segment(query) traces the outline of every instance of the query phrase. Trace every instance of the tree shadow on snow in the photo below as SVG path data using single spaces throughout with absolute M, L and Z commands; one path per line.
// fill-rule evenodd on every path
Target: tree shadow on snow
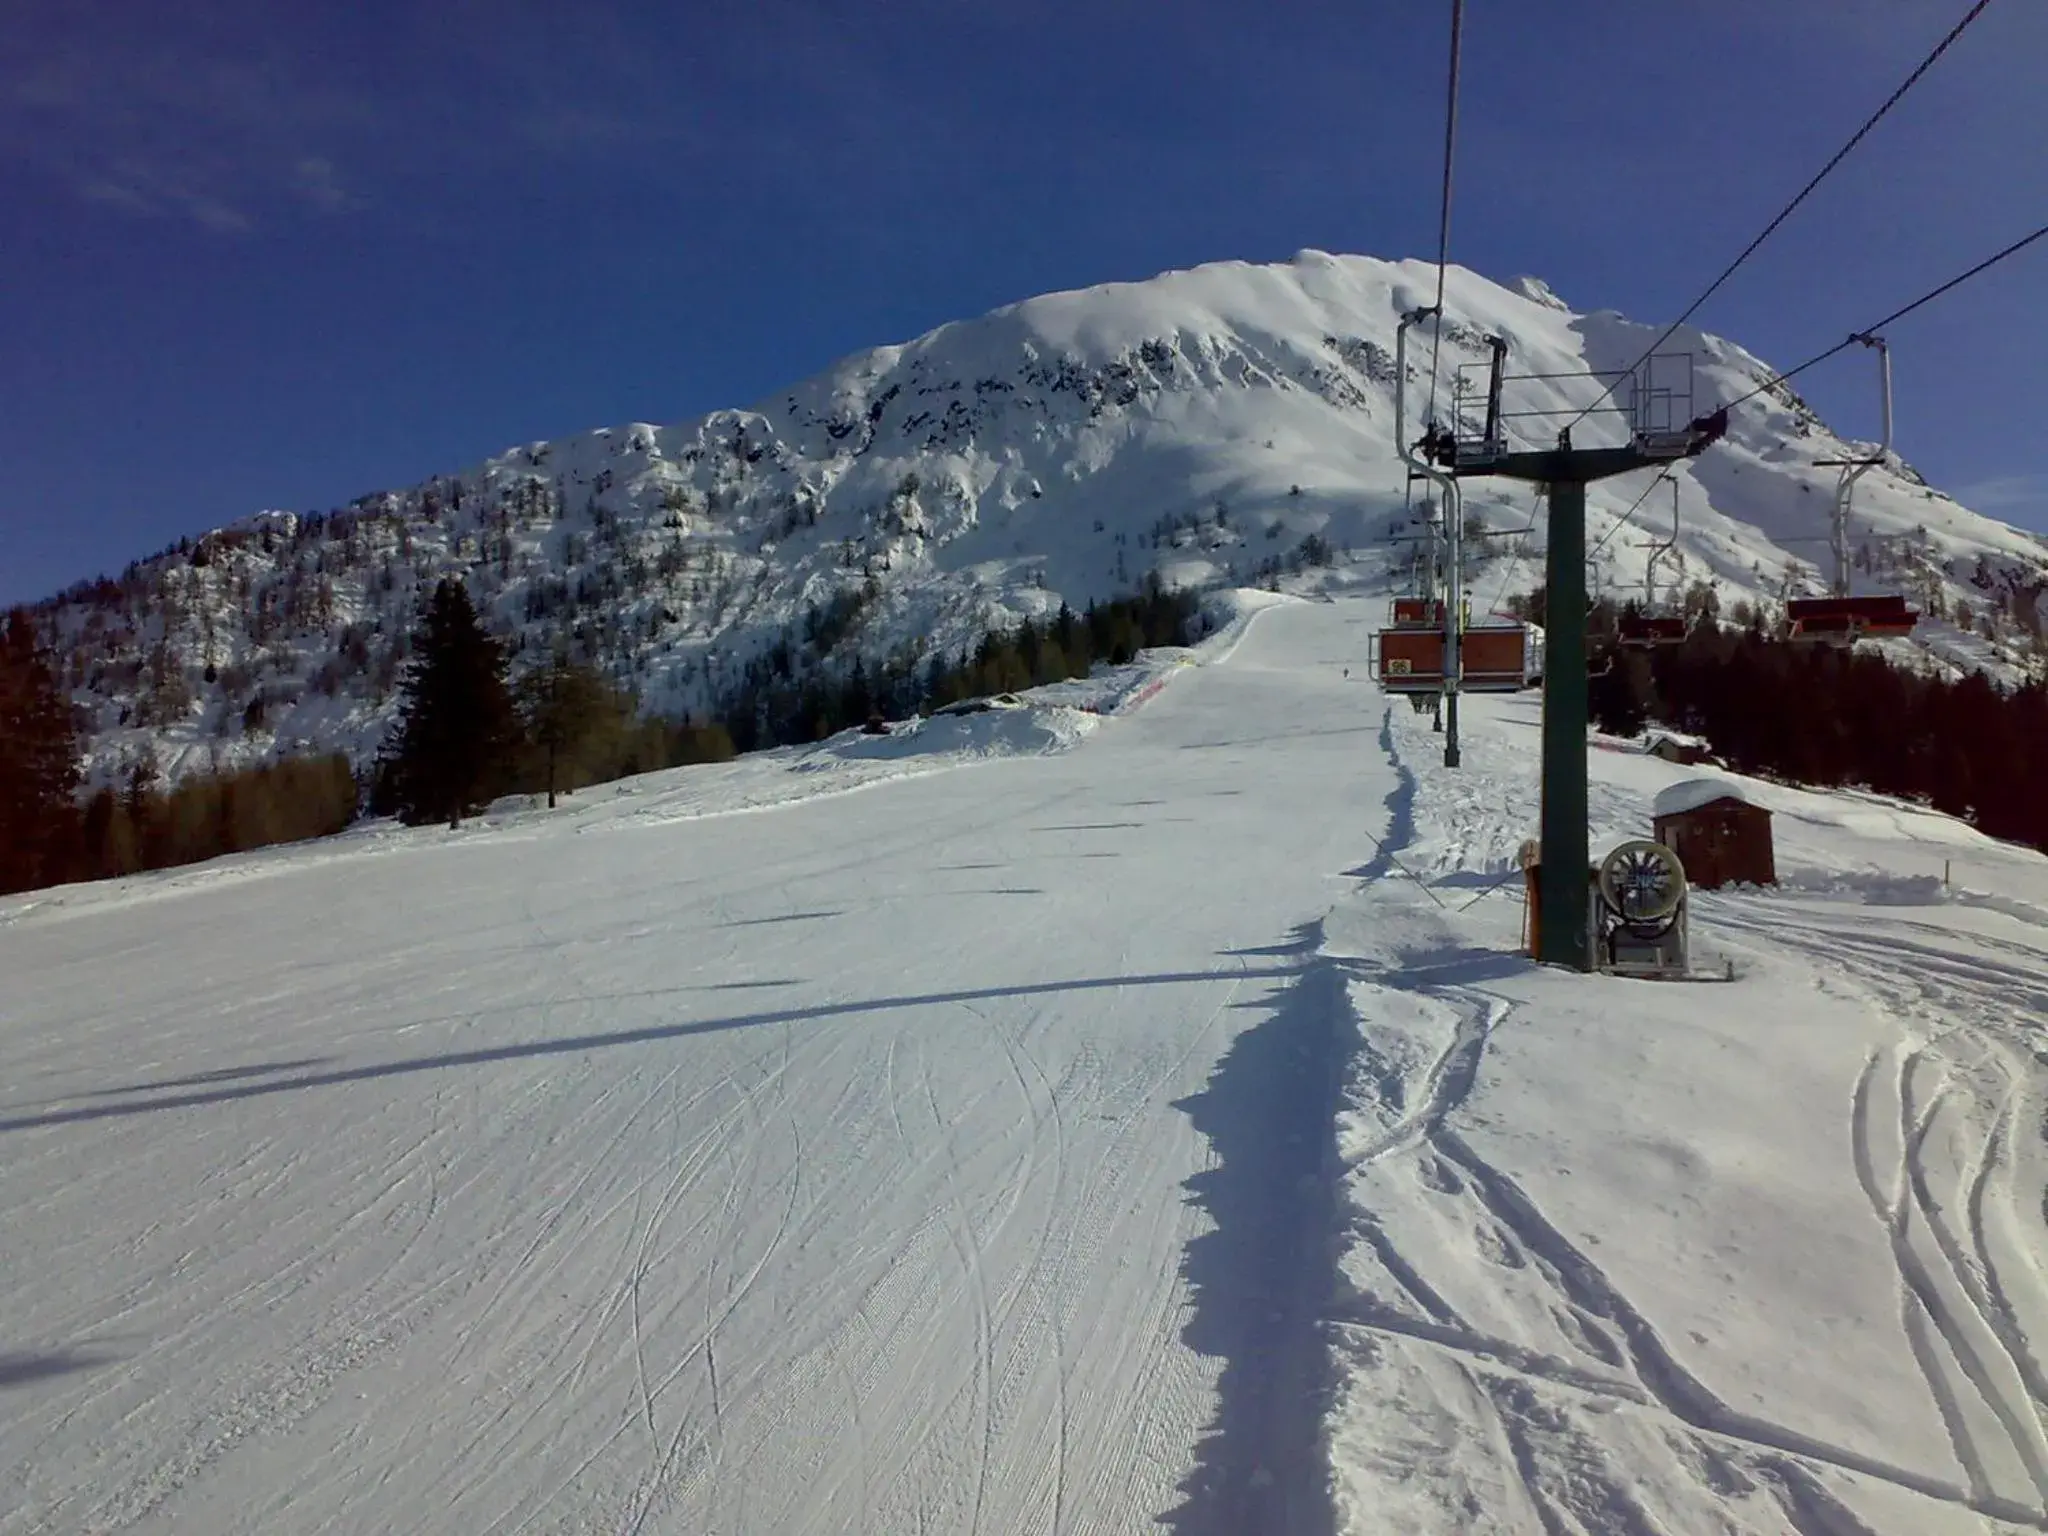
M 22 1110 L 38 1108 L 81 1098 L 110 1098 L 180 1089 L 201 1088 L 215 1084 L 302 1070 L 325 1064 L 334 1058 L 325 1055 L 210 1070 L 179 1077 L 126 1084 L 26 1102 L 12 1107 Z
M 1537 962 L 1523 954 L 1467 945 L 1455 945 L 1433 950 L 1397 951 L 1386 961 L 1342 960 L 1331 963 L 1380 985 L 1406 989 L 1427 988 L 1481 989 L 1485 984 L 1529 974 L 1539 969 Z
M 105 1097 L 207 1085 L 305 1069 L 325 1064 L 331 1058 L 324 1056 L 311 1057 L 211 1070 L 181 1077 L 133 1084 L 93 1091 L 88 1097 Z
M 1024 830 L 1036 832 L 1064 832 L 1144 829 L 1148 822 L 1124 820 L 1089 823 L 1055 824 L 1032 827 Z
M 1511 883 L 1520 874 L 1519 870 L 1502 871 L 1494 870 L 1459 870 L 1440 874 L 1429 881 L 1431 888 L 1460 890 L 1491 889 Z
M 635 1028 L 525 1041 L 255 1081 L 233 1082 L 134 1101 L 7 1115 L 0 1119 L 0 1133 L 112 1118 L 499 1062 L 578 1054 L 602 1049 L 650 1044 L 696 1035 L 767 1025 L 801 1023 L 920 1007 L 953 1005 L 984 1000 L 1148 986 L 1232 982 L 1264 976 L 1292 976 L 1295 966 L 1258 969 L 1237 967 L 1185 972 L 1118 975 L 894 996 L 650 1025 Z M 700 988 L 684 986 L 566 997 L 535 1006 L 576 1006 L 682 995 Z M 407 1022 L 406 1028 L 475 1017 L 466 1014 Z
M 1306 962 L 1307 952 L 1298 937 L 1289 941 L 1267 945 L 1250 945 L 1224 951 L 1226 955 L 1233 957 L 1291 958 L 1298 966 Z
M 24 1387 L 39 1381 L 88 1369 L 113 1362 L 117 1357 L 110 1353 L 80 1349 L 65 1349 L 45 1352 L 0 1352 L 0 1390 Z
M 1217 1414 L 1199 1443 L 1197 1465 L 1181 1485 L 1182 1502 L 1158 1521 L 1181 1536 L 1331 1536 L 1335 1520 L 1320 1437 L 1326 1374 L 1318 1320 L 1333 1280 L 1331 1151 L 1344 982 L 1339 969 L 1318 957 L 1320 925 L 1310 925 L 1283 949 L 1244 950 L 1244 954 L 1291 954 L 1286 983 L 1266 999 L 1236 1006 L 1266 1009 L 1270 1017 L 1241 1033 L 1200 1093 L 1175 1103 L 1209 1143 L 1217 1164 L 1185 1181 L 1190 1200 L 1207 1212 L 1215 1226 L 1189 1242 L 1182 1262 L 1193 1310 L 1182 1337 L 1193 1350 L 1223 1360 Z

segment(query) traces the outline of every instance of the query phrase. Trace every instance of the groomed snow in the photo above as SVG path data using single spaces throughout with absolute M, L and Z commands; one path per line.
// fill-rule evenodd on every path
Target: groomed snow
M 458 833 L 394 831 L 0 906 L 6 1090 L 0 1113 L 0 1530 L 277 1532 L 1132 1531 L 1179 1507 L 1181 1530 L 1202 1530 L 1217 1489 L 1247 1486 L 1253 1453 L 1203 1441 L 1225 1376 L 1292 1263 L 1215 1237 L 1215 1145 L 1263 1126 L 1310 1061 L 1219 1092 L 1211 1073 L 1234 1042 L 1286 1004 L 1300 962 L 1293 935 L 1330 904 L 1329 826 L 1356 816 L 1365 721 L 1334 719 L 1352 699 L 1339 664 L 1364 646 L 1357 615 L 1293 603 L 1199 652 L 1139 709 L 1003 711 L 578 794 L 557 813 L 511 807 Z M 1312 1162 L 1318 1138 L 1310 1111 L 1295 1145 Z
M 326 843 L 0 903 L 0 1536 L 33 1531 L 1246 1532 L 1951 1533 L 2041 1529 L 2048 1495 L 2048 1274 L 2044 1268 L 2048 861 L 1895 801 L 1748 785 L 1773 813 L 1780 886 L 1696 895 L 1694 952 L 1735 980 L 1674 986 L 1573 976 L 1519 957 L 1516 847 L 1536 830 L 1536 699 L 1468 699 L 1464 768 L 1443 770 L 1429 725 L 1361 679 L 1382 603 L 1264 600 L 1214 643 L 1002 710 L 580 792 L 555 813 L 513 803 L 457 833 L 373 827 Z M 1659 793 L 1698 774 L 1632 751 L 1593 751 L 1595 849 L 1646 832 Z

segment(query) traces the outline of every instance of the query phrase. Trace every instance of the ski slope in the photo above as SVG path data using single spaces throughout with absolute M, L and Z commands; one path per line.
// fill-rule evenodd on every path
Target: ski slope
M 1227 664 L 1197 668 L 1075 752 L 1011 757 L 754 814 L 707 816 L 649 790 L 560 818 L 258 860 L 261 873 L 30 909 L 0 931 L 7 1019 L 0 1418 L 0 1530 L 800 1532 L 1129 1531 L 1184 1501 L 1223 1366 L 1295 1268 L 1285 1252 L 1198 1258 L 1212 1139 L 1243 1113 L 1289 1117 L 1305 1159 L 1327 1119 L 1301 1062 L 1256 1103 L 1214 1102 L 1205 1085 L 1230 1042 L 1287 998 L 1296 929 L 1327 909 L 1389 776 L 1339 666 L 1364 644 L 1356 615 L 1323 608 L 1247 634 Z
M 2042 1529 L 2048 1488 L 2048 1274 L 2044 1274 L 2048 861 L 1889 801 L 1753 787 L 1776 817 L 1780 889 L 1701 896 L 1695 948 L 1734 961 L 1736 981 L 1681 988 L 1562 975 L 1517 958 L 1512 852 L 1535 829 L 1536 700 L 1467 701 L 1465 769 L 1442 770 L 1428 726 L 1362 679 L 1379 602 L 1275 600 L 1194 653 L 1012 709 L 639 779 L 449 832 L 375 827 L 323 843 L 0 904 L 0 1532 L 1467 1532 L 1970 1532 Z M 1656 791 L 1696 772 L 1595 742 L 1595 847 L 1642 832 Z

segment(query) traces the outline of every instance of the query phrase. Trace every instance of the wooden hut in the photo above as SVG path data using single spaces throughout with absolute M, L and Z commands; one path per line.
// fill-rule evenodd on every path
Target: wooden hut
M 1645 748 L 1647 754 L 1678 765 L 1691 766 L 1714 762 L 1708 743 L 1702 738 L 1665 731 L 1651 733 Z
M 1732 883 L 1776 884 L 1771 812 L 1749 800 L 1739 779 L 1698 778 L 1671 785 L 1657 796 L 1653 806 L 1653 838 L 1677 852 L 1690 886 L 1710 890 Z

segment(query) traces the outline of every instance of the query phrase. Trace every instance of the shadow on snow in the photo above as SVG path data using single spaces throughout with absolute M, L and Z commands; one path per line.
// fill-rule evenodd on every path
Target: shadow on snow
M 110 1353 L 83 1349 L 65 1349 L 45 1352 L 0 1352 L 0 1390 L 24 1387 L 35 1382 L 111 1363 L 117 1357 Z
M 1238 968 L 1081 978 L 1010 986 L 914 994 L 791 1008 L 514 1043 L 255 1081 L 242 1081 L 128 1102 L 15 1114 L 0 1119 L 0 1132 L 84 1122 L 477 1065 L 580 1053 L 763 1025 L 799 1023 L 918 1007 L 952 1005 L 990 999 L 1143 986 L 1232 982 L 1264 976 L 1293 976 L 1298 967 L 1288 966 L 1262 970 Z M 555 999 L 566 1006 L 671 996 L 700 989 L 688 986 Z M 408 1027 L 443 1021 L 415 1019 Z
M 1417 780 L 1412 770 L 1402 761 L 1392 730 L 1392 708 L 1390 704 L 1385 712 L 1379 734 L 1379 743 L 1397 774 L 1395 786 L 1387 795 L 1388 828 L 1373 859 L 1368 864 L 1346 873 L 1358 879 L 1373 880 L 1387 876 L 1397 868 L 1395 853 L 1409 846 L 1415 835 L 1414 807 L 1417 791 Z
M 1264 1008 L 1270 1016 L 1239 1035 L 1202 1092 L 1176 1103 L 1208 1142 L 1217 1164 L 1188 1178 L 1184 1187 L 1215 1225 L 1189 1242 L 1182 1265 L 1193 1308 L 1182 1338 L 1193 1350 L 1223 1360 L 1217 1415 L 1199 1444 L 1197 1465 L 1181 1486 L 1182 1502 L 1159 1521 L 1180 1536 L 1331 1536 L 1334 1516 L 1320 1437 L 1325 1383 L 1324 1354 L 1318 1320 L 1333 1279 L 1331 1153 L 1344 991 L 1342 972 L 1317 956 L 1320 925 L 1308 925 L 1285 947 L 1245 952 L 1292 956 L 1285 971 L 1253 972 L 1288 979 L 1271 997 L 1237 1006 Z

